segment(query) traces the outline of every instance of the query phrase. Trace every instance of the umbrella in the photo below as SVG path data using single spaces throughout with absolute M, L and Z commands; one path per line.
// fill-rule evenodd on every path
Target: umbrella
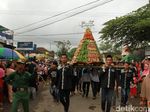
M 7 48 L 0 48 L 0 59 L 25 59 L 25 57 L 17 51 Z
M 14 51 L 18 56 L 20 59 L 24 59 L 25 60 L 26 59 L 22 54 L 15 50 Z

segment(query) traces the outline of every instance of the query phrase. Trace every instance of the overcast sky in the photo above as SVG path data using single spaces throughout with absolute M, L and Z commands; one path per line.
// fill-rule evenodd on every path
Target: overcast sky
M 39 29 L 21 34 L 22 35 L 45 35 L 50 34 L 75 33 L 84 32 L 85 28 L 84 30 L 80 25 L 82 21 L 89 22 L 87 21 L 92 20 L 94 21 L 94 25 L 92 28 L 93 31 L 100 31 L 103 26 L 104 23 L 109 20 L 126 14 L 135 10 L 143 6 L 148 3 L 148 0 L 102 0 L 98 1 L 95 3 L 67 13 L 47 20 L 42 22 L 23 29 L 17 30 L 13 30 L 23 26 L 36 22 L 60 13 L 77 7 L 88 3 L 93 1 L 95 0 L 0 0 L 0 25 L 4 26 L 12 30 L 17 34 L 43 25 L 48 24 L 53 22 L 64 18 L 81 11 L 100 5 L 102 6 L 100 6 L 77 15 L 63 20 Z M 75 35 L 71 35 L 39 36 L 16 36 L 13 38 L 17 41 L 32 41 L 38 45 L 46 48 L 50 50 L 50 48 L 54 50 L 56 50 L 55 43 L 52 41 L 63 40 L 70 40 L 72 44 L 72 46 L 77 46 L 82 38 L 84 34 L 73 34 Z M 92 34 L 97 42 L 100 35 L 96 32 Z M 107 1 L 111 1 L 111 2 L 104 4 L 106 5 L 101 5 L 101 4 Z M 51 43 L 51 48 L 50 46 Z

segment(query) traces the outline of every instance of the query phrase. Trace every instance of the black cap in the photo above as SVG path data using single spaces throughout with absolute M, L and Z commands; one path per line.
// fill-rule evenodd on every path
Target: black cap
M 54 60 L 55 61 L 50 62 L 53 64 L 57 66 L 58 66 L 58 62 Z
M 124 64 L 126 64 L 130 65 L 131 63 L 127 61 L 125 61 Z

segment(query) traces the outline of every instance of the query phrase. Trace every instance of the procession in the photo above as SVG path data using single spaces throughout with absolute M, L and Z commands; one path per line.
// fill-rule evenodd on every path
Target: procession
M 48 11 L 42 13 L 33 6 L 28 13 L 24 10 L 12 10 L 12 12 L 4 9 L 4 13 L 0 11 L 0 12 L 4 17 L 10 15 L 11 17 L 18 16 L 18 22 L 21 20 L 29 24 L 21 22 L 18 28 L 14 27 L 12 23 L 6 22 L 5 18 L 0 26 L 0 112 L 150 112 L 150 88 L 149 84 L 150 80 L 150 25 L 149 21 L 150 17 L 150 1 L 140 1 L 132 0 L 132 3 L 128 0 L 122 4 L 119 0 L 98 0 L 96 1 L 84 1 L 82 5 L 72 5 L 74 7 L 67 11 L 59 13 L 53 14 L 49 17 L 35 21 L 33 17 L 37 18 L 38 14 L 42 17 L 47 16 Z M 99 12 L 100 10 L 107 11 L 108 9 L 115 10 L 111 5 L 117 7 L 117 3 L 123 6 L 127 6 L 132 7 L 129 11 L 121 15 L 112 15 L 113 19 L 108 17 L 107 13 L 99 15 L 105 20 L 103 23 L 98 23 L 98 14 L 90 12 L 94 10 Z M 20 6 L 18 6 L 18 0 L 14 0 L 9 4 L 13 3 L 19 8 L 30 8 L 31 4 L 37 5 L 39 10 L 45 3 L 45 7 L 50 6 L 46 3 L 56 3 L 53 1 L 40 1 L 35 4 L 32 1 L 29 6 L 25 6 L 22 1 Z M 72 19 L 71 23 L 64 24 L 59 23 L 70 20 L 66 18 Z M 28 17 L 34 21 L 30 24 L 29 20 L 25 20 Z M 74 32 L 72 33 L 63 33 L 65 30 Z M 81 23 L 78 27 L 75 25 L 77 21 Z M 0 3 L 7 5 L 6 2 L 0 0 Z M 121 13 L 124 9 L 116 9 Z M 85 17 L 87 21 L 80 21 Z M 44 28 L 49 26 L 49 29 L 41 30 Z M 73 2 L 76 3 L 80 3 L 79 0 Z M 48 22 L 48 19 L 55 19 Z M 53 5 L 49 5 L 54 9 L 55 9 Z M 63 24 L 63 29 L 59 26 Z M 47 21 L 47 24 L 41 23 Z M 65 9 L 65 5 L 61 7 Z M 21 16 L 25 16 L 22 20 Z M 82 30 L 84 32 L 76 32 Z M 69 1 L 66 0 L 66 5 Z M 39 22 L 42 24 L 38 26 Z M 101 16 L 105 16 L 105 19 Z M 29 30 L 28 27 L 32 27 Z

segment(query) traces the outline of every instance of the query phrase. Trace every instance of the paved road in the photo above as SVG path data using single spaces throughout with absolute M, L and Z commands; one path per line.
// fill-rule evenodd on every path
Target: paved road
M 83 97 L 79 94 L 75 94 L 77 95 L 71 97 L 70 110 L 69 112 L 100 112 L 99 109 L 100 105 L 99 107 L 100 104 L 99 103 L 99 96 L 96 100 L 92 100 L 92 97 L 86 98 L 81 98 Z M 46 90 L 42 92 L 41 95 L 41 96 L 45 96 L 42 98 L 41 98 L 40 102 L 36 105 L 34 111 L 37 112 L 63 112 L 63 108 L 61 104 L 60 103 L 58 104 L 54 102 L 53 101 L 52 97 L 49 94 L 48 90 Z
M 52 96 L 49 94 L 49 90 L 48 87 L 41 87 L 41 89 L 40 89 L 36 99 L 35 100 L 31 100 L 30 103 L 30 109 L 31 111 L 29 112 L 63 112 L 63 108 L 61 104 L 59 103 L 60 104 L 53 102 Z M 70 110 L 69 112 L 101 112 L 100 107 L 100 99 L 99 95 L 96 100 L 93 100 L 92 97 L 91 91 L 88 98 L 81 98 L 83 97 L 79 94 L 75 94 L 77 95 L 71 97 Z M 5 106 L 5 108 L 8 108 L 3 112 L 10 112 L 10 104 L 9 106 Z M 135 100 L 135 99 L 131 101 L 133 105 L 134 104 L 137 104 L 138 100 Z M 115 111 L 113 108 L 111 112 L 115 112 Z M 119 102 L 120 101 L 116 102 L 119 103 Z M 20 112 L 22 112 L 21 110 Z
M 100 112 L 100 103 L 99 98 L 100 100 L 99 95 L 96 100 L 93 100 L 92 97 L 91 92 L 88 98 L 84 98 L 79 94 L 77 94 L 71 97 L 70 102 L 71 100 L 70 105 L 70 111 L 68 112 Z M 52 97 L 49 93 L 48 87 L 45 87 L 43 91 L 38 95 L 41 97 L 38 97 L 38 103 L 36 103 L 36 104 L 32 110 L 32 112 L 63 112 L 63 105 L 62 107 L 61 103 L 57 103 L 53 102 L 53 98 Z

